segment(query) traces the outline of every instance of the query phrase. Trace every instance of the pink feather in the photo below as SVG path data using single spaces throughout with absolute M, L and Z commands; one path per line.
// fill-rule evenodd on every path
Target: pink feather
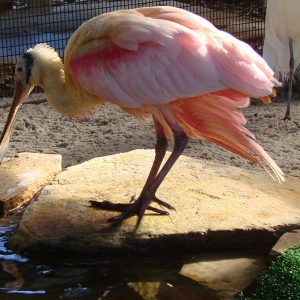
M 264 161 L 280 181 L 284 180 L 282 171 L 264 150 L 255 141 L 255 136 L 244 127 L 246 121 L 243 114 L 237 110 L 248 106 L 250 96 L 258 98 L 268 103 L 274 87 L 278 83 L 273 76 L 273 72 L 262 58 L 248 45 L 229 34 L 219 30 L 205 19 L 180 9 L 168 7 L 138 8 L 129 15 L 123 15 L 116 21 L 112 14 L 110 27 L 110 14 L 105 16 L 105 29 L 95 40 L 99 39 L 102 46 L 73 57 L 69 60 L 69 71 L 72 77 L 83 89 L 100 98 L 118 105 L 128 112 L 141 119 L 146 114 L 152 114 L 162 125 L 168 138 L 173 138 L 169 123 L 177 123 L 190 138 L 207 140 L 217 144 L 265 168 Z M 100 27 L 102 21 L 101 17 L 98 22 Z

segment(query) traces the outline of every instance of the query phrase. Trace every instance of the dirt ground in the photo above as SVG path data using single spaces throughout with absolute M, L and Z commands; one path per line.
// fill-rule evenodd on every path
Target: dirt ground
M 7 157 L 11 157 L 20 152 L 58 153 L 62 155 L 64 168 L 77 164 L 96 157 L 114 154 L 142 148 L 147 149 L 153 149 L 155 141 L 154 127 L 150 119 L 142 126 L 134 118 L 112 105 L 105 105 L 97 109 L 89 118 L 78 120 L 64 117 L 53 111 L 47 103 L 40 103 L 44 98 L 44 94 L 33 94 L 29 100 L 32 102 L 39 101 L 35 104 L 26 104 L 21 108 L 15 123 L 10 145 L 8 150 Z M 261 105 L 251 105 L 243 111 L 248 119 L 247 127 L 256 135 L 258 141 L 286 173 L 300 174 L 300 97 L 298 94 L 292 104 L 292 121 L 283 121 L 286 105 L 286 95 L 274 100 L 272 104 L 267 106 Z M 243 159 L 211 143 L 199 141 L 190 141 L 184 154 L 188 156 L 248 168 L 256 168 Z M 3 127 L 9 110 L 10 98 L 0 98 L 0 132 Z

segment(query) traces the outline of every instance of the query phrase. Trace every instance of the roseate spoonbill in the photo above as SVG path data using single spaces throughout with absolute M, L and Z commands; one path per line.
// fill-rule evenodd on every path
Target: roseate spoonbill
M 290 112 L 290 106 L 292 95 L 292 90 L 294 70 L 300 63 L 300 22 L 298 21 L 300 13 L 300 4 L 299 0 L 288 0 L 284 1 L 280 0 L 268 0 L 267 5 L 265 25 L 265 37 L 263 51 L 263 56 L 278 77 L 280 72 L 285 77 L 287 73 L 289 80 L 287 109 L 283 120 L 291 119 Z
M 189 138 L 206 140 L 217 144 L 265 168 L 272 170 L 279 181 L 284 181 L 284 173 L 256 141 L 254 135 L 244 127 L 246 121 L 239 109 L 249 105 L 249 96 L 260 98 L 265 104 L 270 102 L 269 96 L 274 94 L 273 86 L 280 83 L 273 77 L 273 72 L 266 63 L 251 47 L 229 34 L 219 30 L 206 20 L 185 10 L 172 7 L 148 7 L 130 10 L 116 11 L 101 15 L 87 21 L 76 30 L 68 42 L 65 52 L 64 64 L 53 49 L 44 44 L 39 44 L 22 55 L 16 64 L 13 103 L 1 137 L 0 158 L 3 158 L 8 143 L 13 121 L 20 106 L 27 98 L 33 86 L 40 86 L 44 89 L 47 99 L 54 109 L 64 114 L 73 116 L 85 114 L 98 105 L 108 102 L 114 103 L 126 112 L 140 119 L 148 115 L 152 116 L 155 126 L 157 139 L 153 165 L 140 195 L 135 202 L 128 204 L 126 210 L 107 221 L 117 223 L 134 215 L 138 215 L 137 227 L 152 200 L 171 210 L 172 206 L 156 197 L 156 192 L 163 180 L 185 148 Z M 159 172 L 166 151 L 167 139 L 174 139 L 174 150 Z M 115 208 L 112 204 L 112 210 L 122 209 L 123 205 Z

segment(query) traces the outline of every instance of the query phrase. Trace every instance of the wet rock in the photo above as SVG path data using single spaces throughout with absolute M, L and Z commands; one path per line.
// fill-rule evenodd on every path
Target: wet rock
M 3 215 L 9 212 L 10 210 L 21 206 L 33 198 L 33 197 L 41 188 L 43 186 L 51 182 L 54 177 L 61 171 L 61 156 L 52 154 L 24 153 L 20 153 L 17 157 L 3 162 L 0 166 L 0 214 Z
M 271 250 L 270 252 L 270 256 L 272 260 L 273 259 L 285 252 L 290 248 L 298 244 L 300 244 L 300 230 L 293 230 L 293 231 L 283 234 Z
M 209 287 L 212 290 L 216 291 L 217 295 L 221 297 L 229 297 L 238 293 L 251 284 L 257 276 L 266 266 L 266 256 L 252 256 L 254 255 L 242 256 L 239 254 L 230 254 L 205 254 L 193 259 L 194 262 L 185 264 L 181 269 L 180 274 L 197 282 L 202 285 Z
M 92 208 L 88 201 L 96 199 L 127 203 L 133 195 L 140 191 L 147 177 L 154 155 L 154 150 L 136 150 L 131 152 L 92 159 L 82 164 L 71 167 L 58 175 L 52 183 L 44 188 L 37 200 L 28 207 L 22 218 L 17 231 L 10 241 L 10 245 L 21 250 L 28 249 L 32 251 L 92 253 L 110 252 L 108 253 L 133 252 L 150 253 L 163 251 L 184 252 L 199 250 L 203 252 L 239 248 L 268 251 L 282 233 L 300 227 L 300 203 L 299 198 L 300 186 L 298 177 L 288 176 L 286 183 L 278 184 L 262 171 L 256 172 L 230 166 L 212 163 L 183 156 L 177 162 L 158 191 L 157 196 L 175 207 L 177 211 L 170 211 L 170 216 L 160 216 L 146 215 L 137 231 L 133 234 L 136 221 L 135 217 L 128 219 L 119 227 L 109 227 L 106 220 L 117 213 Z

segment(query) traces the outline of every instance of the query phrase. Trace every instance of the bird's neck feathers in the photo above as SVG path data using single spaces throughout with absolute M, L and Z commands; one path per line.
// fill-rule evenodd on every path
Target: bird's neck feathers
M 44 90 L 47 99 L 50 105 L 58 112 L 69 116 L 83 116 L 89 113 L 95 106 L 101 103 L 91 95 L 85 93 L 79 88 L 76 85 L 70 78 L 66 80 L 65 68 L 60 57 L 54 49 L 45 44 L 39 44 L 33 48 L 29 50 L 34 60 L 31 77 L 32 77 L 32 83 L 35 85 L 41 86 Z

